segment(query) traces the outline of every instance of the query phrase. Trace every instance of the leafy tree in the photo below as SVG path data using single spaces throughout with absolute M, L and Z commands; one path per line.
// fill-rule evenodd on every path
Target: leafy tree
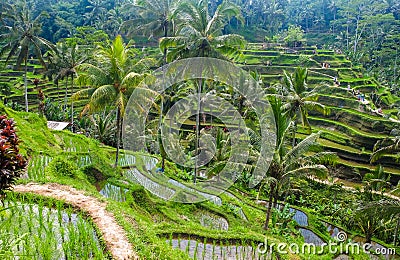
M 271 213 L 272 206 L 276 204 L 280 189 L 289 182 L 291 177 L 295 176 L 316 175 L 324 178 L 328 172 L 327 168 L 321 163 L 331 163 L 336 160 L 336 156 L 334 153 L 326 152 L 319 152 L 309 155 L 307 153 L 312 147 L 316 145 L 316 141 L 320 134 L 321 133 L 316 133 L 312 134 L 293 147 L 287 145 L 288 136 L 293 125 L 293 123 L 285 112 L 282 102 L 279 98 L 271 96 L 270 99 L 271 106 L 274 113 L 276 128 L 276 146 L 271 164 L 268 172 L 268 176 L 264 182 L 269 185 L 269 196 L 264 229 L 268 229 L 268 225 Z
M 58 42 L 54 49 L 48 52 L 49 70 L 47 74 L 51 76 L 54 75 L 54 83 L 58 86 L 60 80 L 65 80 L 65 88 L 64 107 L 65 111 L 67 109 L 67 105 L 68 87 L 70 88 L 70 94 L 72 95 L 74 91 L 74 80 L 77 74 L 76 69 L 79 65 L 85 62 L 89 57 L 81 50 L 77 44 L 73 42 L 70 47 L 67 43 Z M 71 105 L 71 124 L 74 129 L 74 104 L 72 100 Z M 70 86 L 68 86 L 68 80 L 70 77 Z
M 146 34 L 150 37 L 155 37 L 160 36 L 164 37 L 173 36 L 175 32 L 178 18 L 178 13 L 180 10 L 181 0 L 139 0 L 136 4 L 137 11 L 139 18 L 127 21 L 125 24 L 126 27 L 133 28 L 133 31 L 129 28 L 130 32 L 140 32 Z
M 387 220 L 391 220 L 393 219 L 397 220 L 396 228 L 395 231 L 393 244 L 396 245 L 398 235 L 398 231 L 400 224 L 400 202 L 397 200 L 393 200 L 383 199 L 378 201 L 374 201 L 361 205 L 358 210 L 361 214 L 371 216 L 379 216 L 379 218 Z
M 368 201 L 372 201 L 373 199 L 373 192 L 375 191 L 384 193 L 387 188 L 390 188 L 391 184 L 390 181 L 391 175 L 386 173 L 381 165 L 378 165 L 378 166 L 374 172 L 372 173 L 365 174 L 363 178 L 364 186 L 364 192 L 366 195 L 366 200 Z
M 167 48 L 167 61 L 191 57 L 213 57 L 222 58 L 237 57 L 241 52 L 245 45 L 245 41 L 243 37 L 239 35 L 233 34 L 222 35 L 222 31 L 228 22 L 233 16 L 242 21 L 240 10 L 237 6 L 225 1 L 218 5 L 217 9 L 213 15 L 209 14 L 207 1 L 201 0 L 195 3 L 191 2 L 183 3 L 181 9 L 182 15 L 182 25 L 175 37 L 163 37 L 160 41 L 160 48 L 163 53 Z
M 163 37 L 160 41 L 160 48 L 163 53 L 166 53 L 166 60 L 169 61 L 190 57 L 215 57 L 227 59 L 236 57 L 241 54 L 241 50 L 244 48 L 245 42 L 243 37 L 235 34 L 221 35 L 225 26 L 232 17 L 236 17 L 242 19 L 240 11 L 237 6 L 225 1 L 218 5 L 214 14 L 210 15 L 207 1 L 201 0 L 197 2 L 186 2 L 181 5 L 181 14 L 182 26 L 178 31 L 177 36 L 171 37 Z M 200 123 L 199 114 L 202 108 L 198 105 L 196 117 L 196 152 L 199 152 L 199 139 Z M 198 104 L 200 104 L 200 95 L 206 83 L 206 82 L 200 79 L 196 83 L 198 98 Z M 196 182 L 197 169 L 196 167 L 194 182 Z
M 12 186 L 20 176 L 27 164 L 25 160 L 21 154 L 19 154 L 19 149 L 18 145 L 20 141 L 16 133 L 15 122 L 11 119 L 7 119 L 7 116 L 3 115 L 4 116 L 0 116 L 0 200 L 2 201 L 5 195 L 7 190 L 11 190 Z
M 295 72 L 291 75 L 284 71 L 284 83 L 280 92 L 276 96 L 282 99 L 285 103 L 283 107 L 285 111 L 294 121 L 293 142 L 293 147 L 295 144 L 296 133 L 297 127 L 297 119 L 299 118 L 301 121 L 303 126 L 310 130 L 311 128 L 308 119 L 308 111 L 312 110 L 321 112 L 321 113 L 325 114 L 329 113 L 329 109 L 317 101 L 319 95 L 317 91 L 318 87 L 308 92 L 307 86 L 307 82 L 308 72 L 307 68 L 296 68 Z
M 115 110 L 107 111 L 105 110 L 101 112 L 93 114 L 89 116 L 91 123 L 90 136 L 97 139 L 101 142 L 105 144 L 110 145 L 115 144 L 113 137 L 116 131 L 115 114 L 116 116 Z
M 364 214 L 367 212 L 361 209 L 357 210 L 356 210 L 353 216 L 353 220 L 356 225 L 358 226 L 365 236 L 366 238 L 366 243 L 371 243 L 372 238 L 374 234 L 375 234 L 380 230 L 384 228 L 388 221 L 385 221 L 380 215 L 381 210 L 379 208 L 375 208 L 368 213 L 370 214 Z
M 127 100 L 135 89 L 140 86 L 146 74 L 140 73 L 143 68 L 144 60 L 135 61 L 135 56 L 130 44 L 126 45 L 121 36 L 117 36 L 112 43 L 110 43 L 105 47 L 99 47 L 95 54 L 95 64 L 84 63 L 78 66 L 79 75 L 77 81 L 83 84 L 87 84 L 88 88 L 78 91 L 72 96 L 73 100 L 87 100 L 88 102 L 81 114 L 90 113 L 102 110 L 107 107 L 111 106 L 117 108 L 116 123 L 116 152 L 115 167 L 118 163 L 121 136 L 122 118 L 124 114 Z M 135 68 L 138 72 L 134 72 Z
M 36 17 L 33 18 L 26 1 L 24 1 L 21 6 L 18 4 L 13 6 L 9 13 L 2 15 L 7 15 L 5 21 L 7 32 L 0 35 L 0 42 L 4 41 L 5 43 L 0 50 L 0 58 L 7 52 L 6 65 L 15 54 L 17 57 L 16 64 L 19 69 L 24 62 L 24 83 L 25 109 L 28 113 L 29 108 L 28 105 L 28 92 L 27 71 L 28 65 L 27 65 L 31 47 L 32 47 L 37 58 L 46 69 L 46 65 L 43 59 L 41 47 L 53 48 L 53 44 L 38 35 L 41 29 L 41 19 L 45 17 L 45 13 L 42 13 Z
M 289 26 L 289 27 L 285 33 L 284 34 L 284 40 L 287 44 L 288 46 L 297 47 L 301 46 L 305 41 L 304 35 L 304 31 L 302 30 L 300 26 L 290 25 Z

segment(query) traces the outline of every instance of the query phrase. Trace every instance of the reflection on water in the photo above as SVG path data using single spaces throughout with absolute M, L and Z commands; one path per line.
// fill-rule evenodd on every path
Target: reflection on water
M 200 224 L 205 227 L 213 229 L 228 230 L 229 226 L 228 221 L 224 218 L 220 216 L 206 212 L 202 212 L 200 215 Z
M 126 194 L 128 190 L 124 188 L 110 184 L 111 183 L 106 183 L 104 187 L 99 191 L 100 194 L 107 198 L 113 199 L 114 200 L 120 202 L 126 201 Z
M 317 246 L 322 246 L 320 245 L 326 244 L 320 237 L 310 230 L 303 228 L 299 228 L 299 230 L 304 239 L 305 243 L 313 244 Z
M 172 189 L 158 183 L 150 179 L 146 176 L 141 173 L 136 169 L 130 169 L 124 173 L 124 176 L 128 179 L 133 182 L 137 182 L 153 194 L 157 196 L 166 200 L 170 200 L 175 193 L 176 192 Z
M 294 214 L 293 219 L 299 224 L 297 225 L 304 226 L 308 226 L 308 216 L 302 211 L 292 208 L 290 208 L 290 213 L 295 212 L 295 216 Z
M 189 257 L 193 259 L 227 259 L 231 260 L 242 259 L 250 260 L 255 259 L 267 259 L 267 255 L 262 255 L 257 252 L 257 246 L 227 245 L 223 245 L 199 242 L 195 240 L 177 239 L 174 239 L 165 241 L 173 247 L 173 248 L 177 248 L 183 251 L 188 253 Z

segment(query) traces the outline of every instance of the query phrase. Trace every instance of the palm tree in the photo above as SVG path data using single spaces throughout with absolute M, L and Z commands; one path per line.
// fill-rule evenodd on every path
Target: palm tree
M 144 61 L 143 60 L 135 61 L 133 55 L 132 48 L 124 43 L 122 38 L 119 34 L 112 43 L 105 47 L 99 47 L 94 56 L 97 63 L 93 64 L 85 63 L 78 66 L 79 75 L 77 81 L 89 86 L 88 88 L 76 92 L 72 97 L 73 100 L 79 100 L 84 99 L 88 100 L 88 104 L 83 109 L 82 114 L 95 112 L 103 109 L 108 106 L 116 107 L 117 111 L 116 116 L 116 150 L 115 167 L 118 163 L 119 152 L 121 136 L 122 120 L 125 110 L 127 99 L 132 93 L 134 89 L 140 86 L 146 74 L 140 72 L 134 72 L 135 67 L 137 70 Z
M 306 153 L 310 151 L 311 147 L 315 145 L 320 133 L 316 133 L 312 134 L 293 147 L 287 144 L 289 134 L 293 125 L 293 121 L 291 121 L 285 112 L 283 103 L 279 98 L 271 96 L 270 99 L 270 103 L 275 116 L 276 132 L 276 146 L 271 164 L 269 170 L 268 176 L 265 180 L 266 184 L 268 184 L 270 189 L 269 194 L 269 198 L 264 229 L 268 229 L 268 225 L 273 204 L 276 204 L 280 188 L 291 179 L 289 178 L 294 176 L 315 175 L 322 177 L 326 176 L 328 172 L 327 168 L 320 163 L 330 163 L 334 161 L 336 157 L 335 153 L 325 152 L 321 152 L 309 155 Z
M 166 61 L 168 61 L 190 57 L 214 57 L 227 59 L 237 57 L 241 52 L 245 45 L 245 41 L 243 37 L 235 34 L 222 35 L 223 29 L 233 16 L 242 21 L 242 17 L 239 8 L 235 5 L 228 2 L 224 1 L 218 6 L 214 14 L 210 15 L 208 8 L 208 1 L 200 0 L 197 3 L 189 2 L 182 3 L 180 7 L 182 25 L 178 32 L 178 36 L 161 38 L 159 46 L 161 51 L 166 54 Z M 198 154 L 199 142 L 200 120 L 199 115 L 202 107 L 198 105 L 196 116 L 196 145 L 195 149 Z M 203 89 L 206 82 L 200 78 L 196 83 L 198 98 L 197 103 L 200 104 L 200 97 Z M 194 182 L 196 182 L 197 168 L 197 162 L 195 168 Z
M 159 36 L 164 37 L 173 36 L 176 29 L 178 15 L 182 1 L 180 0 L 138 0 L 135 7 L 138 9 L 139 18 L 126 21 L 124 25 L 130 32 L 135 31 L 139 31 L 143 33 L 147 34 L 151 37 Z
M 85 19 L 87 24 L 92 25 L 93 25 L 97 22 L 105 15 L 107 10 L 106 9 L 104 5 L 104 1 L 98 0 L 88 0 L 89 6 L 86 6 L 87 9 L 91 9 L 90 10 L 89 12 L 85 14 Z
M 393 244 L 396 245 L 397 238 L 398 234 L 398 230 L 400 225 L 400 201 L 396 200 L 381 199 L 383 200 L 370 202 L 366 204 L 360 206 L 358 210 L 359 214 L 369 216 L 375 217 L 379 216 L 380 219 L 390 220 L 397 219 L 395 231 Z M 373 235 L 373 232 L 368 239 Z
M 0 35 L 0 42 L 6 42 L 0 49 L 0 58 L 7 52 L 6 65 L 15 54 L 17 56 L 16 65 L 19 69 L 23 63 L 24 65 L 24 86 L 25 108 L 27 113 L 29 109 L 28 104 L 28 94 L 27 71 L 28 65 L 27 65 L 31 46 L 33 49 L 36 57 L 45 68 L 47 68 L 46 64 L 43 59 L 42 52 L 42 47 L 53 49 L 53 44 L 38 35 L 41 29 L 41 24 L 40 20 L 46 15 L 43 13 L 34 18 L 31 17 L 31 13 L 27 4 L 25 0 L 21 5 L 12 6 L 9 12 L 3 20 L 6 26 L 2 26 L 7 32 Z
M 400 155 L 400 136 L 395 136 L 397 137 L 385 139 L 377 142 L 374 147 L 374 151 L 372 155 L 371 156 L 371 163 L 375 162 L 380 159 L 380 158 L 386 154 L 393 154 L 397 153 L 397 155 Z
M 308 111 L 312 110 L 320 112 L 324 114 L 329 113 L 329 109 L 317 101 L 319 94 L 317 93 L 318 87 L 308 92 L 307 86 L 307 82 L 308 72 L 307 68 L 296 68 L 295 72 L 291 75 L 284 71 L 284 82 L 283 87 L 278 95 L 285 102 L 284 107 L 285 113 L 287 113 L 294 121 L 292 145 L 294 147 L 296 142 L 297 120 L 298 116 L 300 118 L 303 126 L 310 130 L 311 128 L 308 119 Z
M 82 51 L 76 43 L 72 43 L 71 46 L 65 43 L 59 42 L 61 43 L 57 43 L 54 49 L 49 51 L 47 56 L 49 61 L 49 69 L 47 74 L 50 76 L 54 76 L 54 83 L 58 86 L 60 80 L 65 80 L 65 86 L 64 109 L 68 108 L 67 107 L 68 84 L 68 80 L 70 77 L 70 92 L 72 96 L 74 89 L 74 80 L 77 74 L 76 69 L 79 65 L 84 63 L 87 59 L 87 55 Z M 74 122 L 74 104 L 72 100 L 71 105 L 71 123 L 73 128 Z
M 191 57 L 207 57 L 228 58 L 237 57 L 241 52 L 245 45 L 245 41 L 242 36 L 234 34 L 223 35 L 222 31 L 231 18 L 235 17 L 239 20 L 243 20 L 240 10 L 237 6 L 224 0 L 217 8 L 212 16 L 208 10 L 208 1 L 200 0 L 196 3 L 188 2 L 181 4 L 181 17 L 182 23 L 181 27 L 178 31 L 178 35 L 174 37 L 163 37 L 160 41 L 160 48 L 163 53 L 167 49 L 167 61 Z

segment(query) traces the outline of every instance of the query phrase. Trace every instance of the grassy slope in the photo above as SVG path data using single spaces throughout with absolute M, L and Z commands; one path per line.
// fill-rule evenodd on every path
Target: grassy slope
M 179 250 L 172 250 L 170 246 L 165 243 L 165 239 L 174 234 L 179 234 L 183 237 L 189 237 L 213 243 L 228 243 L 232 241 L 245 244 L 257 244 L 267 238 L 269 242 L 302 243 L 302 237 L 298 234 L 294 236 L 267 235 L 262 228 L 265 215 L 264 209 L 240 194 L 232 191 L 239 200 L 233 199 L 228 196 L 222 196 L 223 206 L 217 206 L 209 202 L 194 204 L 183 204 L 163 201 L 151 195 L 139 185 L 129 182 L 118 174 L 117 170 L 103 164 L 102 173 L 111 182 L 129 190 L 126 202 L 116 202 L 101 196 L 95 188 L 92 178 L 84 174 L 82 170 L 75 177 L 60 176 L 55 173 L 46 172 L 47 176 L 43 182 L 56 182 L 69 185 L 82 190 L 88 194 L 108 203 L 107 209 L 112 212 L 128 234 L 129 239 L 140 256 L 147 259 L 188 259 L 187 255 Z M 113 149 L 103 146 L 94 140 L 65 131 L 52 131 L 46 128 L 46 120 L 33 113 L 16 112 L 9 109 L 0 104 L 0 112 L 14 118 L 17 123 L 19 136 L 22 140 L 21 151 L 24 155 L 30 158 L 41 155 L 68 158 L 77 154 L 84 154 L 86 149 L 92 154 L 93 158 L 97 158 L 96 162 L 103 161 L 111 166 Z M 199 224 L 200 217 L 202 212 L 206 212 L 226 218 L 229 223 L 229 231 L 223 231 L 204 227 Z M 282 259 L 330 259 L 332 255 L 316 256 L 297 255 L 282 255 Z M 241 207 L 248 218 L 248 222 L 243 220 L 231 209 L 232 205 Z M 73 144 L 75 148 L 74 152 L 65 152 Z M 310 226 L 314 230 L 323 237 L 327 237 L 327 233 L 323 234 Z M 21 180 L 21 184 L 31 180 Z

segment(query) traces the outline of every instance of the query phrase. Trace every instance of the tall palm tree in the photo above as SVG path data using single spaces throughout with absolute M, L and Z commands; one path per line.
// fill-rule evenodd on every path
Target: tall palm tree
M 134 90 L 139 86 L 147 74 L 141 72 L 140 65 L 145 62 L 142 60 L 136 61 L 129 43 L 127 46 L 123 41 L 122 37 L 119 34 L 112 43 L 105 47 L 99 47 L 94 56 L 96 63 L 94 64 L 85 63 L 78 66 L 78 70 L 81 74 L 78 75 L 78 82 L 88 85 L 88 88 L 76 92 L 72 97 L 73 100 L 79 100 L 84 99 L 88 100 L 88 104 L 84 108 L 82 114 L 103 110 L 106 106 L 116 107 L 117 111 L 116 116 L 116 150 L 115 167 L 118 163 L 120 143 L 121 138 L 122 118 L 124 114 L 127 100 Z M 136 72 L 132 70 L 137 69 L 139 70 Z
M 292 118 L 294 123 L 293 132 L 292 146 L 294 147 L 295 145 L 297 125 L 297 119 L 300 118 L 303 126 L 310 130 L 311 128 L 308 119 L 308 111 L 312 110 L 320 112 L 324 114 L 329 114 L 329 109 L 322 104 L 318 102 L 319 93 L 317 92 L 318 88 L 314 88 L 310 92 L 307 87 L 307 82 L 308 72 L 307 68 L 302 68 L 298 67 L 293 74 L 289 74 L 284 70 L 284 83 L 282 87 L 281 92 L 277 95 L 285 102 L 284 107 L 285 112 Z
M 74 91 L 74 80 L 77 74 L 76 69 L 79 65 L 85 63 L 88 57 L 79 47 L 75 42 L 70 45 L 61 42 L 56 44 L 55 48 L 47 53 L 49 64 L 49 69 L 47 74 L 50 76 L 54 76 L 53 80 L 58 87 L 58 85 L 60 80 L 65 80 L 65 90 L 64 105 L 64 109 L 67 109 L 68 87 L 70 88 L 71 97 Z M 71 105 L 71 123 L 73 128 L 74 122 L 74 103 L 72 100 Z M 68 80 L 70 77 L 70 86 L 68 86 Z
M 237 6 L 227 1 L 223 1 L 217 8 L 214 14 L 210 14 L 208 10 L 208 1 L 200 0 L 195 3 L 190 1 L 181 4 L 181 16 L 182 24 L 178 32 L 177 36 L 171 37 L 164 37 L 160 39 L 160 47 L 161 51 L 168 50 L 167 55 L 167 61 L 191 57 L 211 57 L 224 58 L 237 57 L 241 52 L 245 45 L 245 41 L 242 36 L 235 34 L 222 35 L 224 28 L 231 18 L 235 17 L 239 20 L 243 20 L 240 10 Z
M 139 31 L 146 34 L 150 37 L 155 37 L 159 36 L 164 37 L 173 36 L 175 31 L 179 12 L 182 1 L 180 0 L 138 0 L 135 6 L 139 15 L 139 18 L 126 21 L 124 25 L 128 30 L 130 32 L 137 32 Z
M 161 51 L 166 54 L 166 61 L 169 61 L 191 57 L 213 57 L 226 59 L 238 57 L 245 45 L 245 41 L 243 37 L 235 34 L 223 35 L 222 33 L 224 28 L 232 17 L 242 20 L 240 9 L 234 4 L 224 1 L 217 7 L 215 12 L 211 15 L 208 8 L 208 1 L 202 0 L 195 2 L 188 1 L 180 5 L 180 11 L 181 27 L 179 28 L 177 36 L 161 38 L 159 46 Z M 198 105 L 196 114 L 196 153 L 198 153 L 199 143 L 200 120 L 199 115 L 202 107 Z M 200 97 L 206 82 L 201 79 L 195 82 L 197 89 L 198 104 L 200 103 Z M 194 182 L 196 182 L 197 168 L 197 162 L 195 168 Z
M 321 163 L 329 163 L 334 161 L 336 157 L 335 153 L 325 152 L 321 152 L 309 155 L 306 153 L 310 151 L 310 148 L 316 144 L 316 141 L 320 134 L 315 132 L 293 147 L 287 144 L 289 134 L 294 123 L 292 122 L 285 112 L 283 103 L 278 97 L 270 97 L 270 103 L 274 113 L 276 128 L 276 146 L 271 164 L 269 169 L 268 176 L 265 181 L 269 186 L 269 198 L 264 229 L 268 229 L 268 225 L 270 217 L 272 206 L 277 201 L 280 187 L 281 187 L 290 180 L 290 177 L 297 176 L 312 175 L 316 175 L 320 177 L 325 177 L 328 172 L 327 168 Z
M 42 52 L 42 47 L 51 49 L 53 48 L 53 44 L 45 39 L 38 36 L 41 30 L 41 20 L 45 15 L 45 13 L 41 13 L 36 17 L 32 17 L 31 12 L 25 0 L 21 4 L 17 4 L 11 7 L 8 14 L 2 14 L 6 16 L 3 20 L 6 25 L 2 27 L 7 31 L 0 35 L 0 42 L 6 42 L 0 49 L 0 58 L 7 52 L 6 65 L 13 56 L 17 55 L 16 65 L 19 69 L 23 63 L 24 65 L 24 87 L 25 109 L 27 113 L 29 109 L 28 104 L 28 87 L 27 76 L 28 60 L 30 53 L 30 49 L 33 48 L 36 57 L 45 68 L 47 68 L 46 64 L 43 59 Z
M 380 219 L 390 220 L 395 219 L 397 220 L 395 231 L 393 244 L 396 245 L 398 233 L 398 231 L 400 224 L 400 201 L 394 200 L 382 199 L 382 200 L 370 202 L 366 204 L 360 206 L 357 210 L 359 214 L 369 216 L 375 217 L 379 216 Z M 368 237 L 369 241 L 373 233 Z

